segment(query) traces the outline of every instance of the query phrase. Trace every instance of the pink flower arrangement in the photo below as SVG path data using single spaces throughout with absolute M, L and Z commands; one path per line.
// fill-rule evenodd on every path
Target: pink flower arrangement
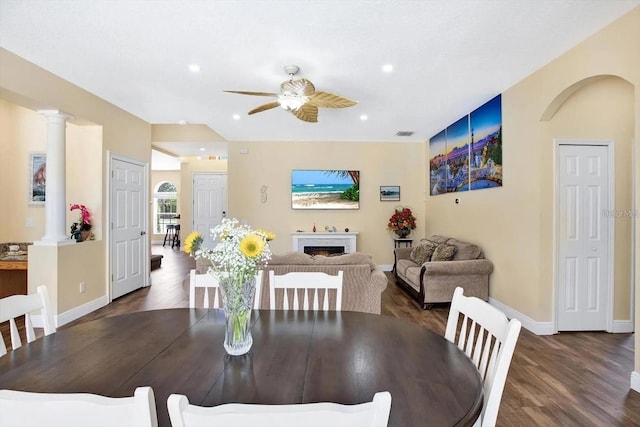
M 70 204 L 70 211 L 79 210 L 81 211 L 81 215 L 79 221 L 76 222 L 71 226 L 72 230 L 72 235 L 75 230 L 82 231 L 89 231 L 92 226 L 91 221 L 91 217 L 90 213 L 88 209 L 85 205 L 81 204 Z

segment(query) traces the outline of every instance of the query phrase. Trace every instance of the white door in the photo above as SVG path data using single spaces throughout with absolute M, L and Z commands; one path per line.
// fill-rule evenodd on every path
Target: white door
M 147 261 L 146 210 L 145 169 L 143 165 L 117 159 L 111 159 L 111 240 L 111 298 L 114 299 L 144 286 Z
M 200 232 L 204 239 L 204 246 L 212 248 L 214 244 L 210 234 L 210 229 L 218 225 L 226 214 L 227 206 L 227 174 L 198 173 L 193 175 L 193 219 L 192 230 Z
M 559 145 L 557 154 L 558 176 L 557 212 L 558 236 L 558 279 L 557 329 L 565 331 L 586 330 L 606 330 L 609 313 L 609 289 L 612 285 L 609 281 L 609 227 L 603 211 L 608 208 L 609 192 L 609 172 L 608 147 L 603 145 Z

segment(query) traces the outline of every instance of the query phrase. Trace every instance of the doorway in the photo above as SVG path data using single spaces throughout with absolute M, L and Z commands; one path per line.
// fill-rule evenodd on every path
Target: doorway
M 222 219 L 226 216 L 227 208 L 227 174 L 217 173 L 193 173 L 192 197 L 193 203 L 192 230 L 197 231 L 203 236 L 203 247 L 213 248 L 215 244 L 211 237 L 210 229 L 221 223 Z
M 612 330 L 613 316 L 613 250 L 614 224 L 603 212 L 609 211 L 614 204 L 614 180 L 613 143 L 609 141 L 592 141 L 558 140 L 556 144 L 556 209 L 555 214 L 557 255 L 556 298 L 556 331 Z
M 110 262 L 109 266 L 110 300 L 114 299 L 145 286 L 145 277 L 149 276 L 149 270 L 147 229 L 148 207 L 148 180 L 147 165 L 133 160 L 110 155 L 110 203 L 110 218 L 109 237 Z

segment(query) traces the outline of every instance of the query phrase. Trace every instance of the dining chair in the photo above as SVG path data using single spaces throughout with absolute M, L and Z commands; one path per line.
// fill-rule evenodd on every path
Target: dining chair
M 38 312 L 41 317 L 45 336 L 56 332 L 56 330 L 47 289 L 46 286 L 38 286 L 36 293 L 27 295 L 13 295 L 0 299 L 0 323 L 10 321 L 10 331 L 12 351 L 22 347 L 22 343 L 16 322 L 16 318 L 24 316 L 24 321 L 26 338 L 28 343 L 32 342 L 36 339 L 31 315 Z M 4 340 L 0 331 L 0 356 L 7 355 L 7 349 Z
M 286 310 L 290 309 L 295 310 L 310 310 L 310 299 L 314 300 L 312 310 L 319 310 L 320 290 L 324 290 L 324 294 L 322 310 L 326 311 L 329 310 L 329 290 L 334 289 L 336 293 L 335 311 L 341 311 L 342 297 L 343 271 L 339 271 L 336 277 L 323 272 L 290 272 L 283 275 L 276 275 L 274 271 L 270 269 L 269 274 L 269 284 L 270 306 L 271 310 L 279 309 L 276 303 L 276 289 L 283 289 L 283 294 L 282 309 Z M 298 295 L 302 292 L 302 298 Z M 288 292 L 288 290 L 293 290 L 293 292 Z
M 196 308 L 196 288 L 204 288 L 203 301 L 203 308 L 222 308 L 222 296 L 219 282 L 215 276 L 209 273 L 201 274 L 196 274 L 196 270 L 192 269 L 190 272 L 190 282 L 189 305 L 190 308 Z M 253 308 L 259 310 L 263 270 L 258 270 L 255 280 L 256 286 Z M 209 289 L 213 294 L 213 300 L 212 307 L 210 307 Z
M 472 361 L 478 370 L 483 382 L 484 396 L 482 412 L 474 427 L 486 427 L 495 426 L 508 370 L 521 328 L 521 322 L 516 319 L 509 320 L 502 312 L 477 297 L 468 297 L 463 295 L 462 287 L 457 287 L 454 292 L 445 333 L 445 338 L 459 347 Z M 462 315 L 462 321 L 459 327 L 459 322 Z
M 154 394 L 151 387 L 137 387 L 132 397 L 113 398 L 95 394 L 83 393 L 42 393 L 7 390 L 0 390 L 0 426 L 5 427 L 100 427 L 117 426 L 140 427 L 157 427 L 158 425 Z
M 177 394 L 170 395 L 167 404 L 172 427 L 207 427 L 215 425 L 235 425 L 248 427 L 387 427 L 391 406 L 391 393 L 384 391 L 375 394 L 372 401 L 353 405 L 346 405 L 328 402 L 300 404 L 270 405 L 231 403 L 212 407 L 204 407 L 190 404 L 186 396 Z

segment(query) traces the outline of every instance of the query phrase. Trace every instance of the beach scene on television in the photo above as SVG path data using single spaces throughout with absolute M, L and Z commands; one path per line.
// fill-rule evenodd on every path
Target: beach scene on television
M 292 209 L 359 209 L 359 171 L 343 170 L 292 170 L 291 181 Z

